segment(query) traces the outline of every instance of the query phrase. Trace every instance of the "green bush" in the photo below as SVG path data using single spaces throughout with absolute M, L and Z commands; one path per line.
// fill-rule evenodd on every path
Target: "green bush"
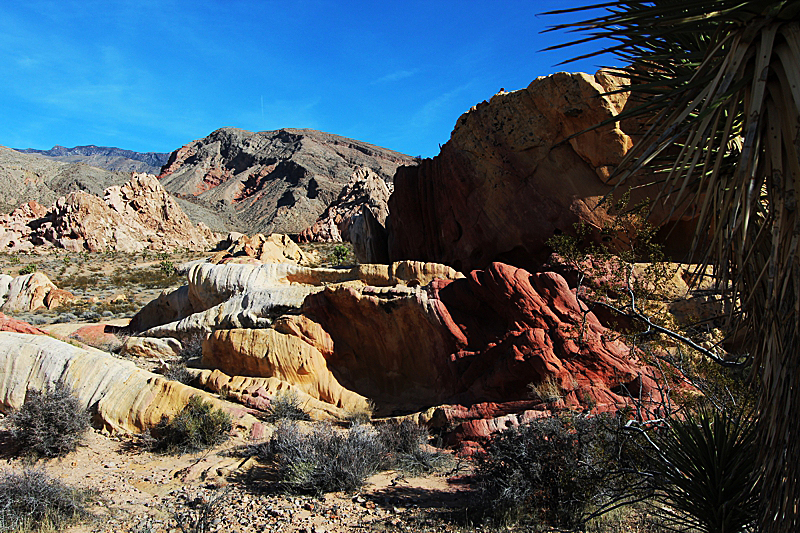
M 330 258 L 331 263 L 335 265 L 342 265 L 347 259 L 350 253 L 348 247 L 344 245 L 336 245 L 333 249 Z
M 177 270 L 173 262 L 167 259 L 165 259 L 160 262 L 159 267 L 162 272 L 167 276 L 170 277 L 175 275 Z
M 268 421 L 274 423 L 280 420 L 311 420 L 309 414 L 304 410 L 296 392 L 292 390 L 288 391 L 282 391 L 278 393 L 272 398 L 268 412 L 265 418 Z
M 487 444 L 485 452 L 477 457 L 476 481 L 482 514 L 499 523 L 511 523 L 524 520 L 536 519 L 556 528 L 572 529 L 580 525 L 601 500 L 613 489 L 608 474 L 617 467 L 614 450 L 616 439 L 612 421 L 607 417 L 570 414 L 538 420 L 497 434 Z
M 152 431 L 154 441 L 153 448 L 157 451 L 176 454 L 181 453 L 197 452 L 222 443 L 226 441 L 232 428 L 232 419 L 228 413 L 219 409 L 215 409 L 210 402 L 204 402 L 201 397 L 196 395 L 192 397 L 187 405 L 175 416 L 171 419 L 164 416 L 160 422 Z
M 42 469 L 26 469 L 21 472 L 8 472 L 0 474 L 0 532 L 13 531 L 48 530 L 61 531 L 66 526 L 77 519 L 89 515 L 85 507 L 88 500 L 87 493 L 70 487 L 47 475 Z
M 65 455 L 75 449 L 89 428 L 89 414 L 67 385 L 58 381 L 52 389 L 48 383 L 43 391 L 30 390 L 21 408 L 10 415 L 10 423 L 12 436 L 22 449 L 44 457 L 57 457 Z
M 20 275 L 26 275 L 34 273 L 37 269 L 35 264 L 29 264 L 22 268 L 18 271 Z
M 657 447 L 661 473 L 657 499 L 662 505 L 657 507 L 679 528 L 713 533 L 718 532 L 734 533 L 749 530 L 757 519 L 758 489 L 754 467 L 758 451 L 756 447 L 756 425 L 753 417 L 746 415 L 733 415 L 702 405 L 682 418 L 672 419 L 666 432 L 653 438 Z

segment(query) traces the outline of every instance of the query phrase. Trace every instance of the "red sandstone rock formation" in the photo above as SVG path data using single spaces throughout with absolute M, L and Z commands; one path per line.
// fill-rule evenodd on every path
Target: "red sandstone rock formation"
M 415 412 L 429 406 L 449 404 L 440 415 L 459 426 L 458 431 L 470 435 L 494 431 L 504 424 L 541 416 L 552 408 L 612 410 L 631 401 L 625 387 L 634 389 L 645 400 L 661 400 L 653 381 L 654 370 L 642 364 L 577 299 L 562 276 L 552 272 L 532 273 L 501 263 L 493 263 L 484 271 L 473 271 L 466 279 L 433 281 L 429 286 L 412 290 L 336 288 L 308 296 L 302 312 L 320 324 L 333 341 L 333 352 L 327 355 L 328 366 L 343 386 L 374 401 L 383 412 Z M 540 386 L 544 384 L 556 389 L 559 399 L 532 401 L 529 385 Z M 507 422 L 469 422 L 499 417 Z

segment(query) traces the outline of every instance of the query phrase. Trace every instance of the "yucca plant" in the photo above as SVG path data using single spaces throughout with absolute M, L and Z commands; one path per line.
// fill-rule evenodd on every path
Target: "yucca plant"
M 658 458 L 662 468 L 656 498 L 662 504 L 659 508 L 676 526 L 709 533 L 734 533 L 746 531 L 754 525 L 757 515 L 756 477 L 753 459 L 756 449 L 756 427 L 752 417 L 745 415 L 730 415 L 704 405 L 684 417 L 671 420 L 665 433 L 654 439 L 658 449 Z
M 714 264 L 720 287 L 728 290 L 728 301 L 739 303 L 729 311 L 730 328 L 741 340 L 742 352 L 754 362 L 764 390 L 759 403 L 759 465 L 764 485 L 760 526 L 765 533 L 800 530 L 800 427 L 786 414 L 800 411 L 800 211 L 797 207 L 800 169 L 800 0 L 743 1 L 739 0 L 660 0 L 645 2 L 623 1 L 592 5 L 568 11 L 603 10 L 599 17 L 551 28 L 584 33 L 584 38 L 555 47 L 608 38 L 615 44 L 598 49 L 596 54 L 611 52 L 626 64 L 618 73 L 630 79 L 627 88 L 637 103 L 616 118 L 636 118 L 643 126 L 636 143 L 612 177 L 620 184 L 645 167 L 661 186 L 661 194 L 654 200 L 674 215 L 694 215 L 698 228 L 693 245 L 695 258 L 701 265 Z

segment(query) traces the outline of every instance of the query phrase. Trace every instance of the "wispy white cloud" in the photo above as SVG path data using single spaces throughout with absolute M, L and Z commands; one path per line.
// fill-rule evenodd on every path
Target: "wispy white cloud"
M 371 82 L 372 85 L 393 82 L 397 81 L 414 76 L 419 72 L 419 69 L 412 69 L 408 70 L 399 70 L 388 74 Z

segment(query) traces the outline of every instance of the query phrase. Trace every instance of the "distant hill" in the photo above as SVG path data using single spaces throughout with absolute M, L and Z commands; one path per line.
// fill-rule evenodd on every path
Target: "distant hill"
M 58 161 L 73 163 L 81 163 L 117 172 L 145 172 L 159 175 L 162 166 L 167 162 L 170 153 L 161 153 L 151 152 L 143 153 L 111 147 L 106 147 L 91 145 L 68 148 L 56 144 L 51 150 L 23 149 L 15 149 L 22 153 L 39 155 Z
M 312 225 L 339 193 L 358 169 L 369 168 L 387 182 L 391 181 L 398 166 L 416 164 L 411 156 L 355 140 L 310 129 L 283 129 L 256 133 L 234 128 L 222 128 L 173 152 L 159 177 L 165 189 L 180 198 L 215 211 L 233 229 L 246 233 L 263 233 L 278 232 L 295 234 Z M 192 211 L 182 204 L 188 214 Z
M 70 163 L 58 161 L 32 154 L 26 154 L 0 145 L 0 212 L 8 213 L 23 203 L 34 200 L 48 208 L 58 197 L 78 189 L 100 197 L 108 186 L 124 184 L 130 177 L 130 173 L 116 172 L 83 164 Z

